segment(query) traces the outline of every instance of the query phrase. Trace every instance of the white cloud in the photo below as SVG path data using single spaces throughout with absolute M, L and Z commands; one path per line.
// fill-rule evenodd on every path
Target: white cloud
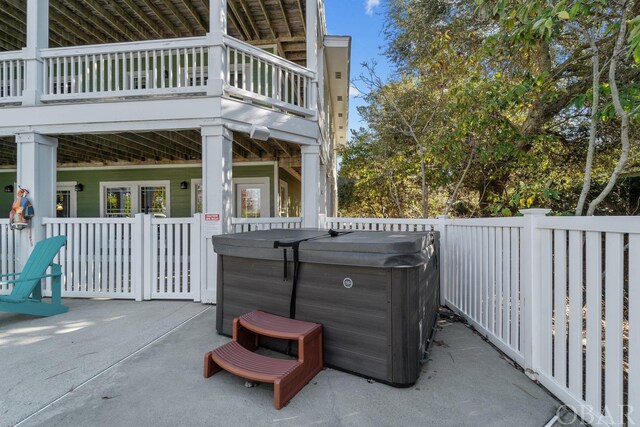
M 352 97 L 357 97 L 361 95 L 361 92 L 354 86 L 350 86 L 349 89 L 349 96 Z
M 365 13 L 368 15 L 372 15 L 374 10 L 374 8 L 378 7 L 380 4 L 380 0 L 367 0 L 366 2 Z

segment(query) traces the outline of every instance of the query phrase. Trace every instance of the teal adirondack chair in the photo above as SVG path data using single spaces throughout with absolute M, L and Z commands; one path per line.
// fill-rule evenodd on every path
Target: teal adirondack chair
M 0 274 L 0 284 L 14 284 L 13 291 L 8 295 L 0 296 L 0 311 L 27 314 L 37 316 L 50 316 L 68 311 L 68 307 L 61 304 L 61 266 L 52 262 L 59 250 L 66 244 L 66 236 L 56 236 L 41 241 L 36 244 L 21 273 Z M 42 303 L 42 296 L 41 279 L 52 277 L 52 296 L 51 303 Z M 51 266 L 51 274 L 45 274 L 49 266 Z M 10 280 L 2 280 L 3 277 L 16 277 Z

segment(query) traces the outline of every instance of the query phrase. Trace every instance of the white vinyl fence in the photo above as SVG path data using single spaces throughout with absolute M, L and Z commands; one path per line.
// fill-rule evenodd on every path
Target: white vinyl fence
M 298 229 L 302 227 L 302 218 L 296 217 L 285 217 L 281 218 L 232 218 L 232 226 L 235 233 L 260 230 L 279 229 Z
M 62 297 L 98 297 L 128 299 L 183 299 L 200 300 L 200 215 L 188 218 L 159 219 L 140 214 L 132 218 L 45 218 L 46 236 L 67 235 L 67 244 L 54 260 L 62 265 L 63 275 Z M 46 286 L 45 295 L 50 291 Z
M 326 218 L 322 224 L 326 229 L 409 232 L 435 230 L 440 232 L 441 250 L 441 303 L 459 314 L 524 369 L 528 376 L 537 380 L 591 425 L 634 425 L 640 420 L 640 379 L 640 217 L 545 217 L 546 210 L 527 210 L 522 217 L 475 219 L 388 219 Z M 171 298 L 200 299 L 202 260 L 202 217 L 174 219 L 156 219 L 146 214 L 127 219 L 46 219 L 47 236 L 65 234 L 69 241 L 58 257 L 64 272 L 63 296 L 146 299 Z M 302 227 L 302 218 L 235 219 L 231 221 L 236 232 L 277 228 L 297 229 Z M 14 268 L 14 238 L 6 220 L 0 220 L 0 272 L 12 272 Z
M 435 229 L 441 233 L 441 296 L 444 304 L 465 318 L 494 344 L 521 366 L 532 379 L 536 379 L 591 425 L 631 425 L 640 423 L 640 295 L 640 217 L 545 217 L 545 210 L 530 210 L 522 217 L 511 218 L 418 220 L 392 219 L 326 218 L 325 228 L 363 230 L 417 231 Z

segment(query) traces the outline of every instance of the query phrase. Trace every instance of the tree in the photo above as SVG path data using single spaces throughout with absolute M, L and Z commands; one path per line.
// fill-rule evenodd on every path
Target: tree
M 366 141 L 353 139 L 347 147 L 342 168 L 353 177 L 355 164 L 361 164 L 374 177 L 389 172 L 387 166 L 377 170 L 367 163 L 367 144 L 384 146 L 404 167 L 394 169 L 393 180 L 401 186 L 396 198 L 407 215 L 423 215 L 428 193 L 429 211 L 468 216 L 479 215 L 510 215 L 525 207 L 544 204 L 562 212 L 575 211 L 585 182 L 583 169 L 587 159 L 587 142 L 592 140 L 591 179 L 586 180 L 592 192 L 605 190 L 611 174 L 620 157 L 620 119 L 611 101 L 611 85 L 603 80 L 594 91 L 593 47 L 585 32 L 590 31 L 600 59 L 604 57 L 604 64 L 598 64 L 598 76 L 609 66 L 618 34 L 619 10 L 600 0 L 549 1 L 499 0 L 475 1 L 465 0 L 388 0 L 387 5 L 387 54 L 398 72 L 389 82 L 382 82 L 369 72 L 361 80 L 368 104 L 360 110 L 368 125 Z M 630 114 L 629 138 L 637 134 L 632 110 L 640 68 L 634 67 L 628 56 L 618 57 L 617 78 L 623 109 Z M 623 198 L 607 199 L 598 212 L 627 212 Z M 637 13 L 638 4 L 627 2 L 625 6 L 631 16 Z M 629 158 L 638 157 L 638 147 L 630 142 Z M 634 38 L 628 37 L 628 48 L 634 51 L 640 49 Z M 636 31 L 636 24 L 629 24 L 629 36 Z M 598 100 L 604 95 L 606 102 L 594 103 L 594 92 Z M 404 169 L 408 176 L 396 175 Z M 597 122 L 590 119 L 597 112 Z
M 547 1 L 491 1 L 477 0 L 479 6 L 486 14 L 488 6 L 493 6 L 491 12 L 498 21 L 510 31 L 503 35 L 503 39 L 534 48 L 542 71 L 548 72 L 541 76 L 546 84 L 553 83 L 555 74 L 550 74 L 554 61 L 551 54 L 552 47 L 567 59 L 559 63 L 559 71 L 574 70 L 569 84 L 563 90 L 574 97 L 581 95 L 581 87 L 586 86 L 588 80 L 584 71 L 580 71 L 584 66 L 585 50 L 590 50 L 591 68 L 591 116 L 589 142 L 582 190 L 575 211 L 575 215 L 581 215 L 591 184 L 591 173 L 600 113 L 600 52 L 608 53 L 609 59 L 608 85 L 615 114 L 620 121 L 620 137 L 621 151 L 619 159 L 604 189 L 590 202 L 587 214 L 593 215 L 597 207 L 612 190 L 628 159 L 630 151 L 629 132 L 629 118 L 636 108 L 633 104 L 630 108 L 631 113 L 622 106 L 617 79 L 619 74 L 622 86 L 633 88 L 638 72 L 621 64 L 622 54 L 628 50 L 625 44 L 627 40 L 627 14 L 631 11 L 639 11 L 633 1 L 576 0 L 571 2 L 563 0 L 553 4 Z M 543 115 L 536 106 L 545 105 L 544 96 L 538 95 L 526 122 L 535 122 Z M 634 28 L 628 39 L 633 52 L 638 52 L 640 44 L 638 30 Z M 560 95 L 558 99 L 567 100 Z M 634 55 L 640 60 L 640 54 Z

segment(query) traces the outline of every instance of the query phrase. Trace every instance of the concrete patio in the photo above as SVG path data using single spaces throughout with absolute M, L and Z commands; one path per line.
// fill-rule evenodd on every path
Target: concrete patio
M 127 426 L 264 425 L 461 426 L 496 425 L 543 426 L 554 416 L 560 403 L 509 363 L 503 356 L 462 323 L 441 321 L 429 362 L 424 366 L 420 379 L 412 388 L 397 389 L 332 369 L 325 369 L 281 411 L 273 409 L 272 386 L 265 384 L 246 389 L 244 380 L 223 372 L 209 379 L 202 378 L 202 360 L 204 353 L 229 340 L 215 333 L 215 307 L 190 302 L 160 301 L 147 302 L 84 300 L 65 300 L 70 312 L 49 318 L 37 318 L 0 312 L 0 426 L 22 425 L 27 426 Z

